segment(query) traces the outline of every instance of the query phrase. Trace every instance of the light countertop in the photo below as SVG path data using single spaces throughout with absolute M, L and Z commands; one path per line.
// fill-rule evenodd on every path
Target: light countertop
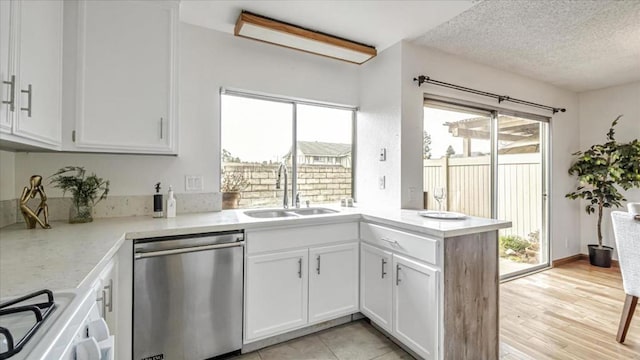
M 364 220 L 442 238 L 495 230 L 510 227 L 511 223 L 506 221 L 469 217 L 463 220 L 438 220 L 421 217 L 416 210 L 384 210 L 349 208 L 340 208 L 340 213 L 293 218 L 257 219 L 246 216 L 241 209 L 216 212 L 180 215 L 171 219 L 154 219 L 150 217 L 132 217 L 101 219 L 85 224 L 52 223 L 52 229 L 26 229 L 22 223 L 16 224 L 0 229 L 0 298 L 11 297 L 46 288 L 54 290 L 69 289 L 90 285 L 86 283 L 118 250 L 124 241 L 132 239 L 242 229 L 254 229 L 278 226 L 295 226 L 327 222 Z

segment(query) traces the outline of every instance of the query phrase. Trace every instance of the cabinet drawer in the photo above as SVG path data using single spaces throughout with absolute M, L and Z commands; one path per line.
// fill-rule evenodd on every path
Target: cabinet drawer
M 436 239 L 429 238 L 377 225 L 361 222 L 360 225 L 360 234 L 361 240 L 379 247 L 391 250 L 397 253 L 401 253 L 434 264 L 438 264 L 437 258 L 438 242 Z
M 283 228 L 279 228 L 251 231 L 246 231 L 246 250 L 248 254 L 252 254 L 270 251 L 307 247 L 332 243 L 358 240 L 358 222 L 351 222 L 349 223 L 344 223 Z

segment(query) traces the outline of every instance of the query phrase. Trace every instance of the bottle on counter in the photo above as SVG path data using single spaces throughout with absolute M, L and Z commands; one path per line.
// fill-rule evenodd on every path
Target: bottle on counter
M 161 182 L 157 182 L 155 186 L 156 193 L 154 194 L 153 205 L 153 217 L 156 218 L 161 218 L 164 216 L 163 207 L 163 196 L 160 192 L 161 187 L 160 186 Z
M 169 187 L 168 194 L 168 198 L 166 204 L 166 217 L 168 218 L 172 218 L 176 217 L 176 200 L 174 196 L 174 193 L 172 189 L 172 188 L 171 184 Z

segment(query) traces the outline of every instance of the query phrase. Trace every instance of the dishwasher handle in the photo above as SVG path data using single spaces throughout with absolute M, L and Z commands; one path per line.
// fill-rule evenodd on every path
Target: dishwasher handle
M 245 242 L 241 240 L 240 242 L 217 244 L 180 248 L 147 252 L 135 252 L 135 259 L 141 259 L 145 258 L 163 256 L 179 254 L 199 251 L 221 249 L 235 247 L 244 246 Z

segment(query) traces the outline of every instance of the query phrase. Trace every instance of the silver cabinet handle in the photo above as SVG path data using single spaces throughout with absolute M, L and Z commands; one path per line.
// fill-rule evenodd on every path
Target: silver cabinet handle
M 10 92 L 9 96 L 9 100 L 4 100 L 3 99 L 2 104 L 8 104 L 9 106 L 9 110 L 12 112 L 16 111 L 15 110 L 15 75 L 12 75 L 9 81 L 3 81 L 3 84 L 5 84 L 9 85 Z
M 400 272 L 401 268 L 399 264 L 398 264 L 396 268 L 396 286 L 398 286 L 401 281 L 400 276 Z
M 389 243 L 393 246 L 399 246 L 399 244 L 397 240 L 391 240 L 387 238 L 383 237 L 379 239 L 381 240 Z
M 163 139 L 163 117 L 161 117 L 160 120 L 160 139 Z
M 102 295 L 102 296 L 96 299 L 96 302 L 101 302 L 102 313 L 101 314 L 102 317 L 106 316 L 106 307 L 105 303 L 106 295 L 106 291 L 104 290 L 101 291 Z
M 113 281 L 111 278 L 109 281 L 109 285 L 105 286 L 104 287 L 103 294 L 103 298 L 106 299 L 106 295 L 105 292 L 109 290 L 108 303 L 105 299 L 103 302 L 103 308 L 107 308 L 109 313 L 113 311 Z
M 387 262 L 383 257 L 381 260 L 381 278 L 384 279 L 384 278 L 387 273 L 385 271 L 385 266 Z
M 21 93 L 25 93 L 28 95 L 27 102 L 27 106 L 26 108 L 22 107 L 21 108 L 20 110 L 25 111 L 27 111 L 27 116 L 31 118 L 32 108 L 32 97 L 33 93 L 31 84 L 29 84 L 27 90 L 21 90 Z
M 317 269 L 317 274 L 320 274 L 321 258 L 321 257 L 319 254 L 317 257 L 317 266 L 316 271 Z
M 302 278 L 302 258 L 299 258 L 298 263 L 298 274 L 299 278 Z

